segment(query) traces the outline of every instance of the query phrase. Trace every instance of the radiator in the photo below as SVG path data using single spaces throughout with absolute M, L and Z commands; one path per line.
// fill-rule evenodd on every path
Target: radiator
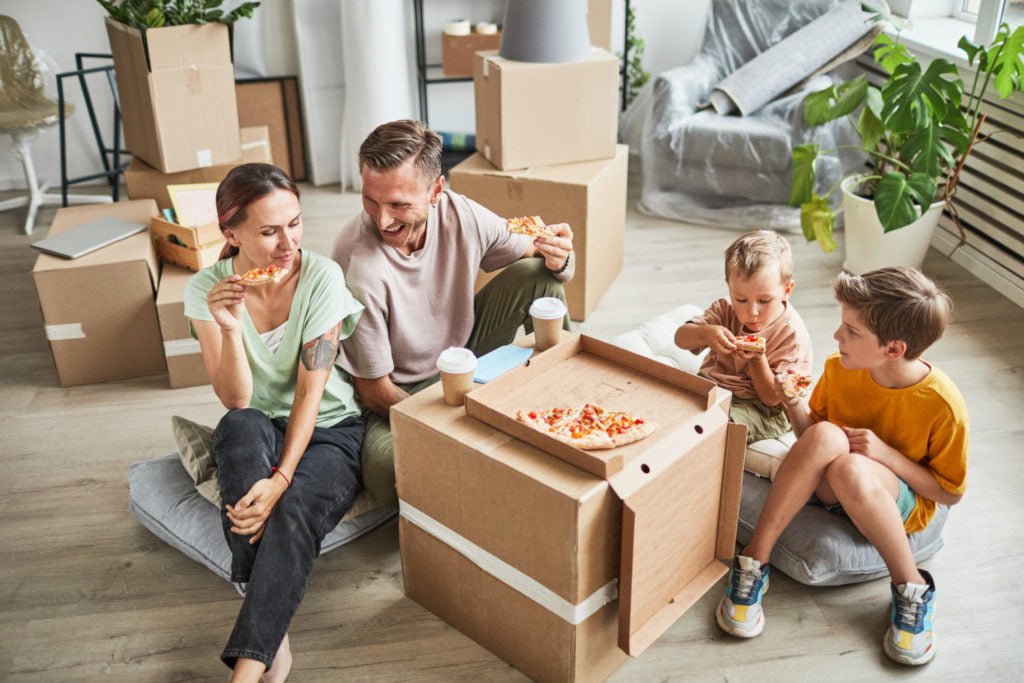
M 969 158 L 961 174 L 959 187 L 954 201 L 966 234 L 966 244 L 956 250 L 960 235 L 952 218 L 944 211 L 931 244 L 979 278 L 1024 308 L 1024 138 L 1016 136 L 1024 136 L 1024 108 L 1019 101 L 1003 100 L 992 90 L 984 99 L 983 110 L 989 115 L 982 134 L 998 133 L 993 138 L 976 147 Z M 858 64 L 867 74 L 870 81 L 877 86 L 885 80 L 884 72 L 866 55 L 859 58 Z

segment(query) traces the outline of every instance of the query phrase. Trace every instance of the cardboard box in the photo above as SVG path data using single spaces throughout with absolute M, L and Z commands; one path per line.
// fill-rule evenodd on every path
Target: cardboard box
M 273 163 L 272 159 L 268 128 L 264 126 L 240 128 L 241 158 L 230 163 L 171 174 L 162 173 L 139 159 L 133 159 L 124 173 L 129 199 L 153 198 L 160 209 L 173 208 L 167 190 L 167 185 L 220 182 L 230 170 L 243 163 Z
M 293 180 L 302 181 L 307 179 L 305 159 L 303 121 L 297 79 L 293 76 L 285 77 L 236 81 L 235 88 L 240 126 L 267 126 L 270 132 L 270 141 L 274 164 L 286 171 Z
M 501 170 L 508 170 L 610 158 L 615 155 L 618 121 L 619 62 L 616 56 L 594 47 L 588 56 L 578 61 L 559 63 L 535 63 L 512 61 L 499 57 L 497 52 L 479 53 L 474 56 L 474 74 L 477 150 Z
M 147 29 L 143 32 L 107 18 L 106 22 L 117 79 L 125 141 L 132 154 L 165 174 L 229 163 L 240 158 L 239 123 L 227 26 L 218 22 Z
M 196 227 L 188 227 L 170 222 L 159 216 L 154 216 L 150 221 L 149 232 L 156 250 L 161 260 L 196 272 L 213 264 L 217 261 L 225 243 L 224 238 L 217 223 L 212 223 Z
M 154 300 L 159 264 L 148 234 L 144 232 L 72 260 L 41 254 L 37 259 L 32 272 L 46 330 L 61 387 L 158 374 L 166 370 Z M 48 235 L 53 236 L 107 215 L 145 224 L 158 211 L 154 201 L 147 199 L 109 204 L 87 205 L 58 209 Z
M 501 44 L 501 31 L 494 34 L 471 33 L 463 36 L 457 36 L 441 33 L 441 49 L 442 71 L 445 76 L 456 77 L 473 77 L 473 58 L 475 53 L 481 51 L 495 51 L 499 49 Z
M 162 270 L 156 304 L 170 384 L 171 388 L 177 388 L 209 384 L 209 380 L 203 364 L 199 343 L 190 335 L 188 322 L 184 313 L 184 300 L 186 286 L 193 273 L 188 270 L 172 265 L 165 265 Z
M 612 52 L 612 34 L 613 4 L 612 0 L 587 0 L 587 16 L 588 30 L 591 44 Z
M 470 392 L 465 409 L 444 405 L 438 384 L 391 408 L 400 510 L 400 544 L 406 594 L 530 677 L 542 681 L 602 680 L 630 655 L 638 655 L 725 574 L 734 549 L 746 428 L 728 422 L 731 395 L 705 380 L 588 337 L 578 335 L 532 358 L 530 363 Z M 511 416 L 520 409 L 590 401 L 642 415 L 658 423 L 658 430 L 645 440 L 610 451 L 580 451 L 520 424 Z
M 453 190 L 466 195 L 502 216 L 540 215 L 546 223 L 568 222 L 574 232 L 575 277 L 565 286 L 570 318 L 585 321 L 620 273 L 623 259 L 628 161 L 628 147 L 619 144 L 614 159 L 548 167 L 534 167 L 522 172 L 507 172 L 496 169 L 477 153 L 450 170 L 449 179 Z M 497 272 L 480 275 L 478 288 L 495 276 Z

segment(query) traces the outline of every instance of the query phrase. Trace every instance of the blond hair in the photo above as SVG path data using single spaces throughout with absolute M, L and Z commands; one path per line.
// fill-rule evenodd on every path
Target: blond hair
M 905 359 L 912 360 L 921 356 L 925 350 L 942 336 L 952 309 L 952 302 L 948 294 L 918 270 L 906 267 L 887 267 L 859 275 L 840 273 L 833 281 L 835 296 L 840 303 L 856 310 L 866 325 L 883 345 L 896 340 L 906 343 Z
M 432 182 L 441 175 L 441 162 L 442 142 L 440 136 L 418 121 L 406 119 L 382 124 L 372 131 L 361 145 L 358 154 L 360 171 L 366 166 L 378 172 L 388 171 L 398 167 L 411 159 L 427 181 Z
M 733 274 L 747 279 L 769 268 L 778 268 L 781 283 L 786 284 L 792 279 L 793 267 L 791 250 L 787 241 L 776 232 L 769 230 L 756 230 L 743 235 L 732 243 L 725 252 L 725 274 L 727 282 Z

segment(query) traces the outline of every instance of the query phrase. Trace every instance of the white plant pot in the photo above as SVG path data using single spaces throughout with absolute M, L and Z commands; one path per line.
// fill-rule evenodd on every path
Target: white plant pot
M 873 202 L 850 192 L 861 180 L 857 177 L 849 177 L 842 182 L 843 197 L 845 256 L 843 268 L 851 273 L 860 274 L 886 266 L 907 266 L 920 269 L 922 265 L 936 227 L 945 203 L 941 201 L 933 203 L 919 219 L 907 226 L 885 234 Z

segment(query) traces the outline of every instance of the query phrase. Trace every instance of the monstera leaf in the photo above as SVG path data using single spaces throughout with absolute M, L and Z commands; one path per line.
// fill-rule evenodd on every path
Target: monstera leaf
M 995 86 L 1001 98 L 1007 98 L 1014 92 L 1021 92 L 1024 81 L 1024 26 L 1018 26 L 1011 34 L 1008 25 L 1003 23 L 992 46 L 989 50 L 988 55 L 995 55 L 992 67 L 996 75 Z
M 804 121 L 806 125 L 811 127 L 818 126 L 841 117 L 852 113 L 863 101 L 868 88 L 868 82 L 866 77 L 862 75 L 853 80 L 818 91 L 807 96 L 804 101 Z
M 909 179 L 898 172 L 888 172 L 882 178 L 875 193 L 874 201 L 878 217 L 886 233 L 906 226 L 915 221 L 933 202 L 936 190 L 936 183 L 933 177 L 921 172 L 910 173 Z
M 798 206 L 811 200 L 815 183 L 815 174 L 814 163 L 820 147 L 815 144 L 805 144 L 794 147 L 792 151 L 792 165 L 791 194 L 788 202 L 790 206 Z
M 817 241 L 822 251 L 827 253 L 836 249 L 837 245 L 833 235 L 835 217 L 828 202 L 827 198 L 814 194 L 810 200 L 801 205 L 800 214 L 801 227 L 807 242 Z
M 963 90 L 963 84 L 956 66 L 946 59 L 935 59 L 923 73 L 919 62 L 900 64 L 882 90 L 883 105 L 881 118 L 889 128 L 901 133 L 909 133 L 927 125 L 930 120 L 941 120 L 947 115 L 947 111 L 960 106 Z

